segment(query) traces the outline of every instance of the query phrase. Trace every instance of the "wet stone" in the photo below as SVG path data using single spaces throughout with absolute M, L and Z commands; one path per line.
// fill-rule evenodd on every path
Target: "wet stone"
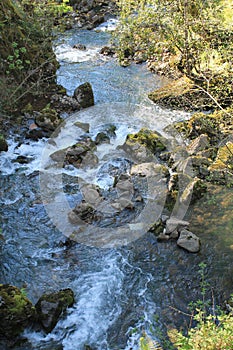
M 180 233 L 179 239 L 177 241 L 177 245 L 192 253 L 196 253 L 200 251 L 200 239 L 193 233 L 192 232 L 185 229 L 180 232 Z

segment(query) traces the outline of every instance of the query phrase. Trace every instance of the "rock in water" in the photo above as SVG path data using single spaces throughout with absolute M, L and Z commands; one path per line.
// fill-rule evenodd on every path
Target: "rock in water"
M 94 96 L 91 84 L 88 82 L 85 83 L 79 86 L 75 89 L 73 97 L 76 99 L 82 108 L 86 108 L 94 105 Z
M 8 150 L 8 145 L 4 137 L 0 134 L 0 152 L 4 151 L 7 152 Z
M 193 233 L 192 232 L 185 229 L 180 232 L 180 236 L 178 240 L 177 241 L 177 245 L 192 253 L 196 253 L 199 252 L 200 248 L 200 239 Z
M 0 338 L 6 338 L 11 339 L 19 335 L 27 327 L 35 320 L 36 316 L 36 311 L 33 305 L 24 294 L 21 290 L 14 286 L 6 284 L 0 284 Z
M 47 333 L 51 332 L 56 325 L 58 321 L 60 316 L 66 309 L 74 304 L 74 294 L 72 290 L 68 288 L 68 289 L 61 290 L 58 292 L 47 294 L 43 294 L 36 304 L 35 306 L 38 314 L 38 319 L 43 328 Z
M 38 112 L 35 118 L 35 122 L 42 130 L 51 132 L 55 131 L 58 126 L 62 123 L 62 119 L 55 110 L 48 107 L 46 107 L 40 112 Z

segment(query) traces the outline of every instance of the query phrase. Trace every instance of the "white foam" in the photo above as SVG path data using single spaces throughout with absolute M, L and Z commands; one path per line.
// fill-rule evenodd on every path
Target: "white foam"
M 74 63 L 79 63 L 92 60 L 96 60 L 99 56 L 98 51 L 101 49 L 96 47 L 92 48 L 88 48 L 85 50 L 81 50 L 74 48 L 67 44 L 63 44 L 56 47 L 55 47 L 54 51 L 59 62 Z
M 38 141 L 28 141 L 24 144 L 19 145 L 14 139 L 7 139 L 8 147 L 8 152 L 0 152 L 0 167 L 2 175 L 9 175 L 15 173 L 17 170 L 24 171 L 27 175 L 35 171 L 40 170 L 41 155 L 42 151 L 45 147 L 46 139 L 42 139 Z M 16 161 L 19 156 L 27 157 L 29 163 L 25 164 L 21 164 Z
M 119 22 L 119 20 L 117 19 L 112 18 L 110 19 L 105 22 L 101 24 L 93 30 L 98 31 L 114 31 L 116 28 Z

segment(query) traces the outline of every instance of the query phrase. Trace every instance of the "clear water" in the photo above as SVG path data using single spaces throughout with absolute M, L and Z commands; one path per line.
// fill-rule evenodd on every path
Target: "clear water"
M 35 303 L 42 293 L 69 287 L 74 290 L 76 303 L 59 322 L 51 334 L 47 335 L 29 330 L 25 332 L 28 342 L 18 349 L 28 350 L 35 349 L 45 349 L 84 350 L 86 344 L 97 350 L 137 350 L 141 334 L 144 330 L 155 339 L 161 339 L 161 330 L 165 335 L 167 326 L 184 325 L 185 318 L 173 309 L 187 311 L 187 303 L 200 297 L 198 264 L 203 261 L 207 264 L 207 279 L 215 289 L 216 301 L 224 299 L 232 285 L 232 249 L 233 245 L 232 228 L 232 196 L 229 190 L 203 198 L 187 215 L 191 222 L 191 227 L 201 238 L 202 248 L 199 254 L 193 255 L 177 248 L 175 242 L 158 244 L 154 235 L 150 233 L 140 234 L 138 238 L 106 248 L 93 244 L 88 244 L 77 241 L 69 247 L 64 245 L 66 238 L 65 226 L 60 230 L 55 224 L 55 219 L 48 214 L 41 189 L 40 175 L 49 159 L 48 154 L 54 150 L 54 146 L 45 139 L 36 142 L 28 141 L 20 145 L 11 138 L 9 152 L 0 154 L 1 176 L 1 225 L 4 238 L 0 249 L 1 259 L 0 282 L 26 287 L 27 295 Z M 59 193 L 59 186 L 63 186 L 68 205 L 72 207 L 81 199 L 77 177 L 105 188 L 111 185 L 111 176 L 104 171 L 106 163 L 113 162 L 116 166 L 124 155 L 117 147 L 123 143 L 127 133 L 136 131 L 144 126 L 164 133 L 163 128 L 174 121 L 189 117 L 186 113 L 162 109 L 150 103 L 146 96 L 149 91 L 164 82 L 158 78 L 148 73 L 145 66 L 119 67 L 114 59 L 100 57 L 98 51 L 109 41 L 109 34 L 105 32 L 98 33 L 93 31 L 71 31 L 62 35 L 55 44 L 55 50 L 61 62 L 57 79 L 67 90 L 70 96 L 79 84 L 89 80 L 93 86 L 96 105 L 75 114 L 66 120 L 62 132 L 54 138 L 59 149 L 74 143 L 79 132 L 74 125 L 76 121 L 86 122 L 90 124 L 90 133 L 93 137 L 108 124 L 116 125 L 116 137 L 111 139 L 111 144 L 98 147 L 96 153 L 100 161 L 96 168 L 80 170 L 72 168 L 62 169 L 53 167 L 48 162 L 48 169 L 54 176 L 54 181 L 48 184 Z M 20 155 L 30 158 L 30 163 L 21 165 L 13 161 Z M 78 52 L 71 47 L 77 43 L 84 43 L 87 47 L 87 52 Z M 61 202 L 57 209 L 56 216 L 62 217 L 65 205 Z

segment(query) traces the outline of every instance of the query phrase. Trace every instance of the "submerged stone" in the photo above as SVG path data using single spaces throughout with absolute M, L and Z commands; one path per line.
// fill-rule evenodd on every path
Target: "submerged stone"
M 47 294 L 43 294 L 36 304 L 35 306 L 37 311 L 38 317 L 39 322 L 43 328 L 47 333 L 51 332 L 56 325 L 61 315 L 66 309 L 74 304 L 74 294 L 71 289 L 67 288 L 54 293 Z

